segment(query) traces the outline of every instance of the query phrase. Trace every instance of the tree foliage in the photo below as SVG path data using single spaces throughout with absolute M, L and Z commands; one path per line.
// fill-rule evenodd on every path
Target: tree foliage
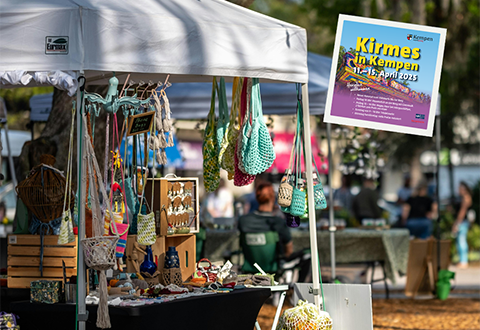
M 269 15 L 306 28 L 308 35 L 308 50 L 328 56 L 332 56 L 339 13 L 406 22 L 447 28 L 447 36 L 440 87 L 441 101 L 441 116 L 442 146 L 459 148 L 458 143 L 467 143 L 478 147 L 479 140 L 472 138 L 478 128 L 474 124 L 460 129 L 469 129 L 471 133 L 465 131 L 463 135 L 469 137 L 468 141 L 459 137 L 454 128 L 454 118 L 463 117 L 465 123 L 472 115 L 478 117 L 480 105 L 480 54 L 480 28 L 479 24 L 480 9 L 478 0 L 460 0 L 454 1 L 432 0 L 310 0 L 298 1 L 276 0 L 256 0 L 252 8 L 261 11 Z M 408 161 L 419 154 L 415 151 L 433 147 L 433 140 L 425 137 L 390 133 L 378 135 L 391 145 L 392 154 L 399 160 Z

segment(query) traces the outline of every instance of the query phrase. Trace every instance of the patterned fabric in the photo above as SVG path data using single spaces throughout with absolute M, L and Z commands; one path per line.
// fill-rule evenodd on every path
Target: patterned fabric
M 225 136 L 222 142 L 219 158 L 221 162 L 221 167 L 226 170 L 229 174 L 229 179 L 233 178 L 235 170 L 235 153 L 236 141 L 237 141 L 240 128 L 239 123 L 240 123 L 239 116 L 240 99 L 242 88 L 243 82 L 243 78 L 235 77 L 233 82 L 232 93 L 232 104 L 230 114 L 230 121 L 228 126 L 226 130 Z
M 35 302 L 51 304 L 59 303 L 61 299 L 62 291 L 62 281 L 40 280 L 32 281 L 30 285 L 30 302 Z
M 110 236 L 119 236 L 119 239 L 116 246 L 116 258 L 122 258 L 124 254 L 126 246 L 128 232 L 129 230 L 129 224 L 118 223 L 110 223 L 109 237 Z
M 109 235 L 110 232 L 111 220 L 110 212 L 107 210 L 105 212 L 104 229 L 104 233 L 105 235 Z M 122 213 L 113 211 L 113 217 L 115 221 L 116 224 L 122 224 L 123 222 L 123 215 Z
M 16 321 L 16 315 L 12 313 L 0 312 L 0 329 L 17 330 L 21 329 L 20 328 Z
M 138 214 L 138 218 L 137 227 L 138 233 L 137 240 L 139 244 L 146 245 L 153 245 L 156 241 L 155 221 L 155 217 L 153 212 L 146 215 L 142 214 Z
M 246 120 L 242 132 L 242 137 L 241 160 L 244 166 L 245 172 L 252 175 L 256 175 L 265 172 L 273 163 L 275 159 L 275 154 L 270 134 L 263 118 L 260 88 L 258 78 L 252 78 L 252 88 L 250 106 L 247 116 L 248 120 Z
M 218 159 L 219 151 L 217 137 L 215 111 L 215 92 L 216 80 L 214 77 L 212 87 L 212 94 L 211 105 L 206 128 L 205 127 L 203 146 L 203 169 L 204 185 L 207 192 L 212 192 L 217 189 L 220 181 L 220 168 Z

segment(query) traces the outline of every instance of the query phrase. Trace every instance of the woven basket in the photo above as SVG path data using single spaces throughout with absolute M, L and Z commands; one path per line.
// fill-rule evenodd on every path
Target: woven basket
M 27 178 L 18 184 L 16 188 L 17 193 L 28 209 L 42 222 L 47 223 L 62 216 L 63 211 L 66 185 L 66 180 L 62 172 L 53 167 L 56 159 L 50 155 L 42 155 L 40 159 L 42 163 L 34 167 Z M 75 197 L 71 191 L 67 204 L 67 209 L 73 208 Z
M 162 275 L 162 277 L 164 285 L 167 285 L 174 284 L 178 286 L 181 286 L 183 282 L 181 270 L 178 268 L 172 268 L 168 269 L 164 269 Z
M 84 252 L 85 263 L 91 268 L 97 270 L 107 270 L 111 268 L 115 265 L 116 261 L 116 247 L 119 236 L 99 236 L 97 237 L 87 238 L 81 240 Z

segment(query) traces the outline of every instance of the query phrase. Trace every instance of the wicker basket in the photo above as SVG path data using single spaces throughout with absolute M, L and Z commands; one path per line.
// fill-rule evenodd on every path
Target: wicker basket
M 107 270 L 115 266 L 116 260 L 116 245 L 118 241 L 119 237 L 117 236 L 97 236 L 99 237 L 86 238 L 81 240 L 84 252 L 85 263 L 91 268 L 97 270 Z
M 63 211 L 66 185 L 66 181 L 62 172 L 53 167 L 56 159 L 50 155 L 42 155 L 40 158 L 42 164 L 35 166 L 28 177 L 17 185 L 16 190 L 18 195 L 24 203 L 27 208 L 42 222 L 47 223 L 62 216 Z M 73 207 L 75 198 L 73 193 L 70 192 L 67 208 Z

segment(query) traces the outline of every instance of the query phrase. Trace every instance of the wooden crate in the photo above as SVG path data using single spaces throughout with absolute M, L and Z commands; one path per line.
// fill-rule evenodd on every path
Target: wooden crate
M 154 259 L 158 264 L 158 270 L 162 272 L 165 259 L 165 253 L 168 249 L 169 246 L 175 246 L 179 256 L 180 262 L 180 268 L 182 272 L 182 278 L 184 282 L 188 277 L 192 275 L 196 267 L 196 242 L 194 234 L 179 234 L 181 235 L 161 236 L 157 236 L 156 243 L 152 247 L 152 251 Z M 127 272 L 135 272 L 133 264 L 130 257 L 131 257 L 134 245 L 138 236 L 134 235 L 129 235 L 127 239 L 126 253 L 127 259 L 126 265 L 127 267 Z M 143 254 L 140 257 L 140 265 L 143 260 Z M 143 250 L 146 246 L 140 245 Z
M 182 182 L 180 183 L 193 182 L 192 199 L 193 212 L 189 216 L 190 222 L 193 221 L 190 227 L 190 233 L 199 233 L 199 216 L 198 214 L 200 209 L 199 204 L 199 195 L 198 178 L 193 177 L 185 178 L 175 177 L 177 178 L 163 178 L 147 179 L 147 182 L 145 186 L 145 195 L 146 200 L 150 205 L 152 198 L 152 183 L 153 181 L 154 189 L 153 204 L 152 208 L 155 213 L 157 221 L 157 235 L 163 236 L 167 236 L 168 221 L 166 212 L 161 209 L 167 207 L 168 199 L 168 183 Z
M 62 259 L 65 263 L 67 277 L 77 274 L 77 246 L 76 242 L 64 245 L 58 245 L 58 235 L 44 235 L 43 278 L 40 274 L 40 253 L 41 247 L 39 235 L 10 235 L 8 236 L 7 285 L 10 288 L 30 288 L 30 282 L 41 279 L 48 280 L 63 280 Z

